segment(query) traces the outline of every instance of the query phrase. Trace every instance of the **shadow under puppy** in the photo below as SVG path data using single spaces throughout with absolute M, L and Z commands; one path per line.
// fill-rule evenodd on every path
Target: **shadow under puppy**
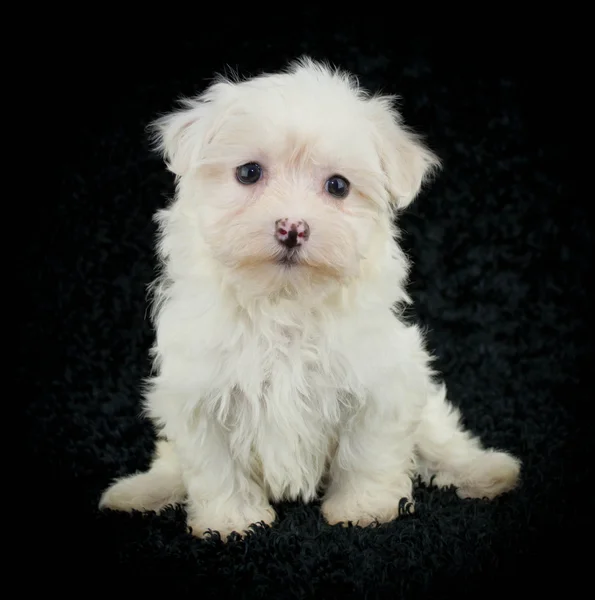
M 363 526 L 396 518 L 405 501 L 412 504 L 412 477 L 417 474 L 439 486 L 456 486 L 461 497 L 493 497 L 516 487 L 521 463 L 505 452 L 482 448 L 480 441 L 461 428 L 459 412 L 447 401 L 445 387 L 436 378 L 419 329 L 401 320 L 399 308 L 410 302 L 405 289 L 408 263 L 396 240 L 395 215 L 415 198 L 428 175 L 439 166 L 439 159 L 403 123 L 390 97 L 369 94 L 348 74 L 306 58 L 291 64 L 285 71 L 244 80 L 217 79 L 200 97 L 184 100 L 179 108 L 154 123 L 155 139 L 177 181 L 173 201 L 157 214 L 162 271 L 154 284 L 155 373 L 147 383 L 144 407 L 160 433 L 154 460 L 149 471 L 121 478 L 104 492 L 99 507 L 120 510 L 159 510 L 172 503 L 186 503 L 191 532 L 200 537 L 210 528 L 222 534 L 245 531 L 256 522 L 272 523 L 276 517 L 270 501 L 322 498 L 322 512 L 329 523 L 352 522 Z

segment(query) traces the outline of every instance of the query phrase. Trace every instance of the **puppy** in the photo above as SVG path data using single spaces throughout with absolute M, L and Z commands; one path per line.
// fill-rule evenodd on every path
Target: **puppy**
M 270 502 L 321 497 L 323 515 L 330 524 L 351 522 L 361 526 L 389 521 L 413 508 L 412 477 L 440 486 L 455 486 L 463 498 L 492 498 L 517 486 L 521 462 L 505 452 L 482 448 L 481 442 L 461 427 L 459 412 L 447 401 L 445 386 L 437 380 L 419 328 L 403 321 L 398 310 L 410 302 L 405 287 L 408 263 L 397 242 L 396 215 L 413 201 L 425 180 L 440 166 L 437 156 L 403 124 L 391 97 L 368 94 L 351 75 L 305 58 L 291 64 L 287 70 L 243 81 L 218 78 L 205 92 L 154 123 L 155 140 L 176 180 L 175 199 L 157 214 L 162 271 L 154 286 L 155 374 L 147 381 L 144 408 L 159 432 L 154 461 L 148 471 L 119 479 L 101 495 L 101 509 L 157 511 L 176 502 L 186 504 L 189 526 L 196 537 L 215 529 L 225 539 L 230 532 L 244 533 L 255 523 L 271 524 L 277 516 Z

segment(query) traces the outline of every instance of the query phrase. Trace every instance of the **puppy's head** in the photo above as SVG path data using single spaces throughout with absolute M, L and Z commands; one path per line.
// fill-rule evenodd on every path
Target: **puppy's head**
M 306 59 L 293 63 L 286 72 L 240 81 L 219 78 L 203 95 L 184 101 L 180 109 L 159 119 L 154 125 L 157 142 L 178 182 L 176 205 L 178 225 L 193 228 L 197 252 L 208 253 L 229 277 L 254 293 L 269 294 L 285 289 L 308 291 L 315 286 L 325 289 L 360 277 L 380 253 L 390 252 L 393 210 L 407 206 L 416 196 L 429 172 L 438 165 L 438 159 L 420 140 L 403 126 L 390 97 L 371 96 L 360 89 L 353 77 Z

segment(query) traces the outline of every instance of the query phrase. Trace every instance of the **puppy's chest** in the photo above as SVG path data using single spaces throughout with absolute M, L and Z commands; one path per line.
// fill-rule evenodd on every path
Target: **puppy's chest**
M 229 414 L 230 444 L 235 455 L 249 461 L 256 477 L 260 478 L 271 496 L 278 499 L 302 497 L 308 499 L 313 498 L 323 473 L 342 415 L 343 406 L 331 349 L 320 336 L 288 328 L 279 328 L 273 338 L 261 336 L 242 348 L 238 358 L 234 391 L 230 394 L 234 408 Z
M 245 340 L 242 346 L 237 348 L 238 351 L 235 358 L 235 374 L 239 387 L 247 392 L 265 395 L 286 396 L 296 392 L 304 393 L 322 379 L 332 379 L 333 354 L 320 333 L 314 332 L 306 334 L 298 329 L 280 326 L 268 335 L 256 335 Z

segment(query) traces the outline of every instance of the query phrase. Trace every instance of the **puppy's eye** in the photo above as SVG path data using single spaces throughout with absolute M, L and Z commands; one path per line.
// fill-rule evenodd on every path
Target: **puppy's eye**
M 250 162 L 252 163 L 247 163 L 241 166 L 236 169 L 236 176 L 239 182 L 245 185 L 251 185 L 257 183 L 261 179 L 262 175 L 262 167 L 258 163 Z
M 345 198 L 348 194 L 350 185 L 348 180 L 341 176 L 337 175 L 334 175 L 326 181 L 325 186 L 325 190 L 331 195 L 337 198 Z

